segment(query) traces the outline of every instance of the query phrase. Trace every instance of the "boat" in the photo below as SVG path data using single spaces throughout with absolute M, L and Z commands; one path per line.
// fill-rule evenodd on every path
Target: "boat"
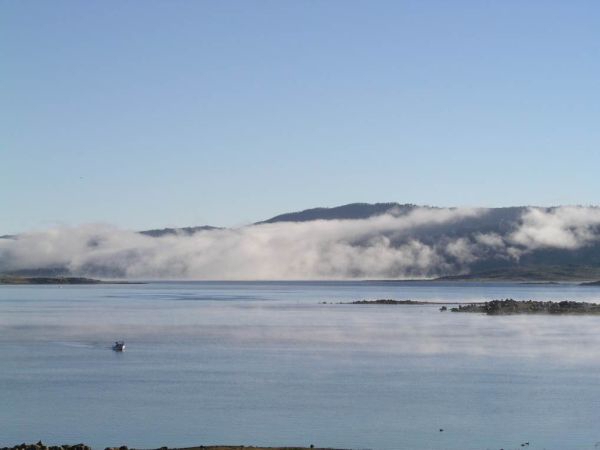
M 112 347 L 113 350 L 119 352 L 123 352 L 125 348 L 125 344 L 124 341 L 116 341 Z

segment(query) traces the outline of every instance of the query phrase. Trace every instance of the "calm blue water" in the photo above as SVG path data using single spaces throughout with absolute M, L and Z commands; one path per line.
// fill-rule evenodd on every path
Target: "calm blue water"
M 42 440 L 51 444 L 86 442 L 97 448 L 126 444 L 137 447 L 184 446 L 217 443 L 256 445 L 314 445 L 359 449 L 513 449 L 528 441 L 531 449 L 594 449 L 600 440 L 600 317 L 488 317 L 483 315 L 442 313 L 434 306 L 376 306 L 319 304 L 360 299 L 390 298 L 456 302 L 502 298 L 600 301 L 600 288 L 556 285 L 333 282 L 329 283 L 213 283 L 158 283 L 138 285 L 0 287 L 0 446 Z M 111 341 L 124 338 L 129 348 L 121 355 L 110 350 Z

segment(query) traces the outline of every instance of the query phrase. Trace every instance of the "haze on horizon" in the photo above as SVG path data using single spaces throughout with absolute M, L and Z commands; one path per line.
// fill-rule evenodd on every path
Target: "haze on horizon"
M 592 1 L 554 2 L 458 2 L 427 1 L 329 2 L 96 2 L 1 2 L 0 7 L 0 50 L 3 62 L 0 89 L 0 235 L 104 222 L 128 230 L 204 224 L 235 227 L 288 211 L 356 202 L 394 202 L 441 206 L 598 205 L 600 153 L 599 111 L 600 99 L 600 3 Z

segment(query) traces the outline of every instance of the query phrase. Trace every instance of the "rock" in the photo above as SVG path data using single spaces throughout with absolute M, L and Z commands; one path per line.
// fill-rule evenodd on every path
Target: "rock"
M 350 304 L 361 304 L 390 305 L 421 305 L 428 304 L 428 302 L 409 300 L 405 300 L 383 299 L 379 299 L 375 300 L 360 300 L 351 302 Z
M 488 315 L 536 314 L 600 314 L 600 304 L 583 302 L 565 301 L 558 302 L 548 301 L 518 301 L 511 299 L 504 299 L 502 300 L 494 300 L 489 302 L 460 305 L 456 308 L 452 308 L 452 312 L 467 312 L 484 313 Z

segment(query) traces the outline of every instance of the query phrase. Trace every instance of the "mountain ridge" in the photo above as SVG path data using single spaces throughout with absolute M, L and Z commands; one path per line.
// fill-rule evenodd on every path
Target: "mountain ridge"
M 142 277 L 218 277 L 224 274 L 230 277 L 232 267 L 240 272 L 240 279 L 258 274 L 260 279 L 282 279 L 286 276 L 299 279 L 437 279 L 448 281 L 514 280 L 518 281 L 594 281 L 600 278 L 600 210 L 596 207 L 533 207 L 525 206 L 490 208 L 447 208 L 389 202 L 385 203 L 353 203 L 332 207 L 313 208 L 277 215 L 263 221 L 236 228 L 221 228 L 208 225 L 131 231 L 93 226 L 3 237 L 0 243 L 0 273 L 22 276 L 84 276 L 117 279 L 131 276 L 131 263 L 142 269 Z M 65 257 L 60 246 L 72 246 L 73 239 L 78 239 L 73 259 Z M 35 256 L 38 248 L 54 251 L 52 259 L 42 252 L 43 264 Z M 10 263 L 20 254 L 29 260 L 24 263 Z M 168 235 L 173 240 L 157 240 Z M 153 260 L 158 269 L 148 265 Z M 152 240 L 139 240 L 140 235 Z M 192 239 L 197 233 L 202 239 Z

